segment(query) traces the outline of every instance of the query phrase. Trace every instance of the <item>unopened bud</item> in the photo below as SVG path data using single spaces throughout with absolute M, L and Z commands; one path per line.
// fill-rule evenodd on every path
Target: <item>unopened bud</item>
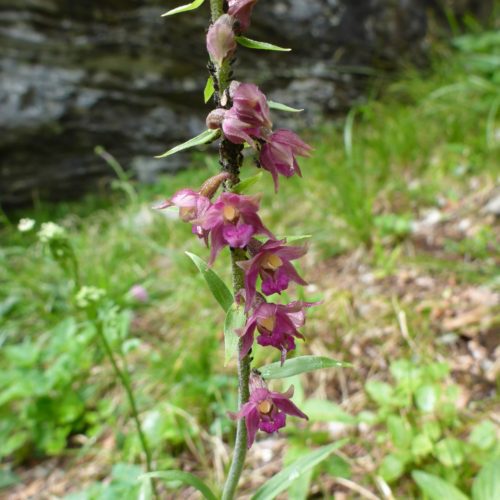
M 222 108 L 217 108 L 208 114 L 206 121 L 207 128 L 212 130 L 216 130 L 221 128 L 223 120 L 225 116 L 226 110 Z
M 199 194 L 209 199 L 211 199 L 217 191 L 222 183 L 230 178 L 232 175 L 226 172 L 224 172 L 210 178 L 206 181 L 204 183 L 200 189 Z
M 234 53 L 237 47 L 235 36 L 233 29 L 234 19 L 226 14 L 220 17 L 215 23 L 210 26 L 207 35 L 207 49 L 213 61 L 220 66 L 222 65 L 223 61 Z

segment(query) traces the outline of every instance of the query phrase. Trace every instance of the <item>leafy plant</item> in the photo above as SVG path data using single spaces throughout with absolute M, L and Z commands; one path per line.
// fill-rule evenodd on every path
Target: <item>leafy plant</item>
M 389 483 L 393 483 L 406 473 L 417 469 L 424 471 L 412 473 L 418 484 L 426 491 L 430 488 L 430 474 L 438 477 L 439 481 L 434 481 L 436 499 L 439 491 L 463 489 L 469 490 L 471 481 L 480 467 L 500 455 L 500 444 L 496 437 L 496 428 L 490 420 L 484 420 L 474 424 L 466 440 L 462 438 L 469 428 L 456 406 L 460 388 L 449 381 L 449 369 L 446 363 L 417 364 L 410 360 L 402 359 L 392 363 L 390 369 L 394 383 L 371 380 L 366 383 L 365 390 L 377 407 L 375 412 L 364 412 L 357 416 L 361 421 L 377 427 L 377 442 L 384 447 L 386 454 L 379 467 L 378 474 Z M 456 493 L 457 499 L 462 493 Z

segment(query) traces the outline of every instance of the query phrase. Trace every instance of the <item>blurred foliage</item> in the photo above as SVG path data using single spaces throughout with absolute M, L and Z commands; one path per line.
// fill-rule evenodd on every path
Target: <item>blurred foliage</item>
M 55 219 L 65 228 L 80 263 L 79 280 L 104 290 L 117 309 L 110 311 L 109 335 L 121 335 L 147 434 L 153 444 L 158 469 L 169 468 L 187 448 L 211 481 L 211 450 L 206 444 L 211 435 L 227 440 L 234 427 L 225 412 L 236 408 L 236 386 L 231 367 L 223 368 L 222 329 L 224 317 L 185 251 L 207 255 L 186 227 L 166 213 L 150 210 L 155 201 L 186 185 L 195 188 L 219 170 L 216 158 L 198 154 L 194 168 L 173 177 L 163 177 L 153 186 L 137 186 L 113 163 L 119 180 L 108 200 L 90 196 L 78 203 L 39 204 L 33 212 L 4 216 L 6 226 L 0 235 L 0 456 L 5 466 L 0 476 L 0 488 L 19 480 L 11 470 L 33 458 L 99 453 L 99 439 L 113 438 L 115 464 L 109 484 L 97 484 L 73 499 L 132 498 L 139 467 L 130 464 L 139 461 L 140 448 L 127 414 L 127 405 L 96 340 L 95 326 L 74 302 L 75 279 L 68 279 L 31 232 L 20 233 L 13 222 L 17 216 L 32 217 L 38 224 Z M 303 162 L 304 179 L 289 178 L 276 197 L 268 177 L 257 178 L 250 190 L 263 193 L 263 218 L 279 235 L 292 226 L 295 235 L 312 234 L 314 258 L 323 260 L 362 245 L 372 249 L 373 266 L 378 274 L 390 275 L 402 260 L 401 249 L 422 209 L 439 207 L 439 199 L 455 200 L 467 192 L 472 176 L 493 181 L 498 174 L 500 85 L 499 35 L 493 32 L 458 37 L 453 50 L 437 46 L 431 68 L 423 75 L 410 68 L 395 84 L 382 80 L 383 97 L 358 105 L 343 122 L 329 123 L 308 135 L 316 150 L 312 159 Z M 399 361 L 392 363 L 393 383 L 369 381 L 365 389 L 375 403 L 375 412 L 352 416 L 332 402 L 314 399 L 302 403 L 312 422 L 353 425 L 363 421 L 377 427 L 375 446 L 385 448 L 377 473 L 393 487 L 416 467 L 469 491 L 473 474 L 499 451 L 490 421 L 482 417 L 464 418 L 456 408 L 456 388 L 449 383 L 445 364 Z M 469 260 L 455 263 L 445 257 L 427 256 L 417 264 L 432 271 L 447 272 L 452 267 L 461 280 L 482 284 L 493 280 L 496 270 L 489 257 L 495 250 L 488 226 L 472 240 L 448 241 L 446 251 Z M 297 498 L 304 498 L 313 479 L 323 472 L 348 479 L 353 474 L 350 462 L 336 454 L 293 487 Z M 331 438 L 321 427 L 297 431 L 291 426 L 287 463 L 314 444 L 323 444 Z M 146 288 L 149 299 L 138 303 L 129 292 L 135 284 Z M 228 281 L 223 257 L 214 267 Z M 296 378 L 296 402 L 301 403 L 300 378 Z M 244 168 L 244 177 L 253 177 L 252 165 Z M 265 361 L 257 348 L 255 358 Z

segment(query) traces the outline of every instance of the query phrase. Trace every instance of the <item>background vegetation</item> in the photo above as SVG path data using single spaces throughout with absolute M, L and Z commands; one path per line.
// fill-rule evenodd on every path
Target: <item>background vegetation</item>
M 311 250 L 301 270 L 311 283 L 305 293 L 308 299 L 323 299 L 323 305 L 312 312 L 301 353 L 326 354 L 352 363 L 354 367 L 295 379 L 297 398 L 312 421 L 287 428 L 286 435 L 263 439 L 252 449 L 243 489 L 249 493 L 278 470 L 283 449 L 285 463 L 313 446 L 347 438 L 347 444 L 329 460 L 291 488 L 289 498 L 392 498 L 482 498 L 472 480 L 484 466 L 483 478 L 490 474 L 499 456 L 497 398 L 499 305 L 498 161 L 500 146 L 500 68 L 498 31 L 456 37 L 452 48 L 437 46 L 430 68 L 422 74 L 410 68 L 394 83 L 379 79 L 382 96 L 355 107 L 346 118 L 306 133 L 316 152 L 313 158 L 303 162 L 304 179 L 289 179 L 275 198 L 267 176 L 251 188 L 264 194 L 263 219 L 282 231 L 292 227 L 294 235 L 311 234 Z M 115 164 L 114 193 L 106 198 L 91 196 L 78 203 L 38 206 L 31 213 L 3 214 L 4 229 L 0 232 L 0 487 L 7 498 L 25 498 L 136 499 L 142 454 L 125 398 L 97 340 L 96 323 L 77 305 L 74 286 L 35 235 L 42 222 L 56 221 L 65 228 L 77 253 L 82 283 L 107 290 L 101 320 L 108 338 L 130 370 L 147 436 L 152 444 L 156 470 L 174 467 L 202 474 L 210 484 L 220 483 L 227 461 L 233 426 L 225 412 L 236 409 L 234 366 L 223 368 L 222 331 L 223 317 L 185 251 L 208 257 L 206 252 L 171 212 L 157 213 L 150 206 L 185 185 L 195 188 L 218 170 L 217 159 L 208 151 L 195 157 L 191 168 L 174 177 L 165 177 L 153 186 L 134 185 Z M 38 225 L 32 232 L 17 231 L 19 217 L 32 217 Z M 130 291 L 138 284 L 147 290 L 148 298 L 139 302 Z M 169 484 L 171 498 L 195 495 Z M 229 274 L 218 260 L 217 271 L 226 278 Z M 245 176 L 255 173 L 249 164 Z

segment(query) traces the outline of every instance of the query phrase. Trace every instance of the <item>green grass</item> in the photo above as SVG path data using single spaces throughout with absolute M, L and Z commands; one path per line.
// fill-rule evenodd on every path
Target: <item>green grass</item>
M 158 468 L 171 467 L 186 451 L 210 479 L 211 450 L 207 447 L 206 433 L 228 440 L 233 428 L 225 413 L 236 408 L 234 365 L 223 369 L 222 328 L 224 317 L 185 252 L 193 252 L 207 259 L 208 253 L 182 223 L 150 209 L 155 202 L 186 186 L 196 188 L 217 171 L 217 159 L 198 153 L 190 169 L 173 177 L 164 176 L 153 186 L 136 186 L 138 200 L 122 189 L 105 199 L 90 196 L 78 203 L 44 204 L 29 213 L 9 214 L 10 221 L 0 234 L 0 440 L 8 440 L 13 451 L 4 458 L 6 470 L 35 457 L 58 455 L 73 458 L 82 454 L 99 455 L 99 439 L 114 433 L 114 462 L 138 462 L 141 453 L 129 420 L 126 403 L 95 341 L 92 327 L 73 302 L 71 284 L 32 234 L 20 234 L 14 226 L 20 216 L 30 216 L 40 223 L 55 219 L 67 229 L 80 262 L 82 283 L 105 289 L 110 299 L 127 313 L 131 322 L 127 330 L 138 346 L 127 355 L 149 436 L 154 445 Z M 413 264 L 439 277 L 454 273 L 462 283 L 491 284 L 495 276 L 494 258 L 499 248 L 491 245 L 492 229 L 486 228 L 474 241 L 448 242 L 439 254 L 407 252 L 412 221 L 417 220 L 425 209 L 438 208 L 440 200 L 458 201 L 468 194 L 472 177 L 482 186 L 492 185 L 498 176 L 500 77 L 497 34 L 458 39 L 457 50 L 440 49 L 431 68 L 424 75 L 411 70 L 385 89 L 379 100 L 372 100 L 352 110 L 346 119 L 305 133 L 307 140 L 315 146 L 314 157 L 301 163 L 304 179 L 283 180 L 277 197 L 266 174 L 251 192 L 263 192 L 262 217 L 277 235 L 311 234 L 311 252 L 303 266 L 307 275 L 335 256 L 366 248 L 366 262 L 381 276 L 392 276 L 401 265 Z M 366 325 L 347 314 L 331 320 L 325 312 L 312 313 L 313 325 L 327 320 L 335 333 L 328 341 L 339 348 L 346 333 Z M 134 284 L 144 284 L 151 297 L 146 304 L 135 303 L 127 293 Z M 228 253 L 224 250 L 215 269 L 229 280 Z M 336 292 L 330 305 L 340 311 L 353 299 Z M 78 450 L 67 437 L 83 433 L 85 446 Z M 243 171 L 244 178 L 256 173 L 250 163 Z M 424 332 L 422 337 L 432 344 L 432 335 Z M 264 361 L 264 355 L 257 350 L 256 359 Z

